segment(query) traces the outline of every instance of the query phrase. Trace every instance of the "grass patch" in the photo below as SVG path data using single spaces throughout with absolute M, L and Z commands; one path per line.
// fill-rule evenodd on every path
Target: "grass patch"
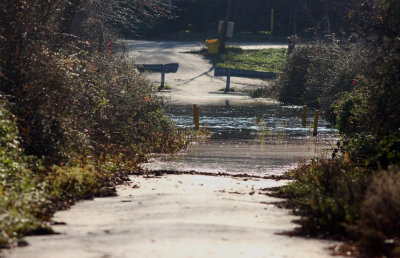
M 287 50 L 284 48 L 275 48 L 256 50 L 245 50 L 238 48 L 227 48 L 227 52 L 223 54 L 219 54 L 216 58 L 215 62 L 218 67 L 237 69 L 252 70 L 258 71 L 273 72 L 280 72 L 282 67 L 286 60 L 286 54 Z

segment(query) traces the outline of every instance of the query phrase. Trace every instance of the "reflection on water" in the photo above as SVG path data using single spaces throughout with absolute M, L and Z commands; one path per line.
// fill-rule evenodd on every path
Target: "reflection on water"
M 221 105 L 200 106 L 200 124 L 212 131 L 211 139 L 203 142 L 193 144 L 187 152 L 159 157 L 143 167 L 155 170 L 164 169 L 168 170 L 214 172 L 259 174 L 280 174 L 289 168 L 296 166 L 300 160 L 321 155 L 329 149 L 337 137 L 336 130 L 330 127 L 328 123 L 322 120 L 319 121 L 319 134 L 316 138 L 312 136 L 313 113 L 309 115 L 307 120 L 308 128 L 301 128 L 301 107 L 293 106 L 284 106 L 274 103 L 261 103 L 231 104 L 228 100 Z M 193 107 L 189 105 L 170 105 L 167 109 L 169 116 L 176 122 L 179 127 L 186 128 L 193 127 Z

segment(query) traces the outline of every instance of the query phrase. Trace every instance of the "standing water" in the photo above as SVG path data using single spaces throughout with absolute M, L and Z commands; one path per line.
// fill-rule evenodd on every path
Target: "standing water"
M 289 169 L 297 166 L 299 162 L 303 160 L 328 154 L 337 139 L 337 131 L 331 127 L 328 123 L 320 118 L 317 137 L 312 136 L 314 114 L 310 110 L 307 119 L 307 126 L 303 129 L 301 120 L 302 107 L 296 106 L 283 106 L 276 102 L 264 100 L 230 103 L 229 99 L 223 102 L 200 106 L 200 124 L 211 132 L 211 137 L 204 141 L 193 143 L 188 150 L 174 155 L 167 155 L 155 157 L 142 167 L 153 170 L 191 171 L 202 172 L 259 175 L 261 176 L 280 175 Z M 175 105 L 171 104 L 167 108 L 167 112 L 180 128 L 193 128 L 193 105 Z

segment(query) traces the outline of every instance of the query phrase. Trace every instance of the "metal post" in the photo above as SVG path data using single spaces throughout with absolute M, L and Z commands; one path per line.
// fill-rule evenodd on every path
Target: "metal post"
M 227 76 L 226 86 L 225 93 L 229 92 L 230 88 L 230 81 L 231 73 L 231 69 L 228 69 Z
M 193 105 L 193 115 L 195 127 L 195 130 L 199 130 L 199 107 L 197 105 Z
M 162 67 L 161 80 L 161 85 L 159 89 L 160 90 L 164 89 L 165 78 L 166 66 L 167 65 L 163 65 Z
M 307 109 L 307 105 L 305 105 L 303 106 L 302 121 L 302 127 L 304 128 L 306 127 L 306 123 Z
M 313 136 L 317 136 L 318 132 L 318 125 L 319 111 L 317 110 L 315 111 L 314 120 L 314 125 Z

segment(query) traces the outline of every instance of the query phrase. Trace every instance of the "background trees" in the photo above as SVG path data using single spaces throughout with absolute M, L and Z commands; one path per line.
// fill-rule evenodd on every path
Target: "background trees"
M 275 18 L 274 35 L 287 36 L 294 34 L 298 34 L 309 37 L 317 35 L 323 35 L 329 33 L 335 33 L 340 34 L 343 29 L 343 22 L 347 15 L 347 11 L 352 1 L 338 0 L 340 1 L 324 0 L 291 0 L 287 1 L 271 0 L 267 1 L 263 0 L 244 1 L 232 0 L 232 7 L 230 20 L 235 22 L 235 33 L 256 33 L 260 31 L 270 31 L 271 11 L 274 8 Z M 184 32 L 217 34 L 218 24 L 219 20 L 224 20 L 226 12 L 227 0 L 193 0 L 189 1 L 183 0 L 172 0 L 173 7 L 170 14 L 160 21 L 155 21 L 145 27 L 141 27 L 135 35 L 127 31 L 123 34 L 127 37 L 141 36 L 139 35 L 151 37 L 156 32 L 167 37 L 180 32 Z

